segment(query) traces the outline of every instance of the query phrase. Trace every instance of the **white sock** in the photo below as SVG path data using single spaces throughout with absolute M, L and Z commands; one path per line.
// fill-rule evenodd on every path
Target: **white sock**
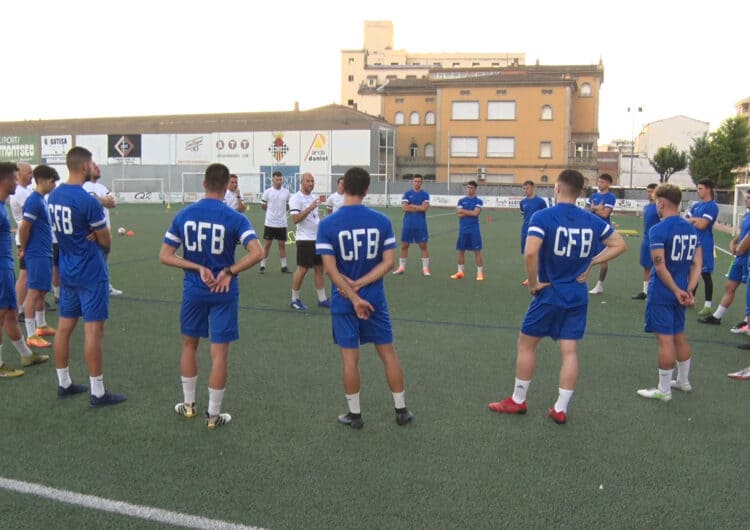
M 23 356 L 28 356 L 32 355 L 32 352 L 28 346 L 22 338 L 11 342 L 19 354 Z
M 287 258 L 285 257 L 280 259 L 281 263 L 281 267 L 287 267 Z
M 67 388 L 71 386 L 72 382 L 69 372 L 69 368 L 67 367 L 60 369 L 56 369 L 58 382 L 59 386 L 63 388 Z
M 225 389 L 213 389 L 209 387 L 209 396 L 208 415 L 211 417 L 219 415 L 221 410 Z
M 603 289 L 604 285 L 604 282 L 602 281 L 597 281 L 596 288 L 599 289 Z
M 47 325 L 46 320 L 46 310 L 43 310 L 39 311 L 35 311 L 35 317 L 37 329 L 39 327 L 44 327 Z
M 641 291 L 645 294 L 647 294 L 648 290 L 648 286 L 649 282 L 648 281 L 644 281 L 643 284 L 643 291 Z
M 721 319 L 725 313 L 727 309 L 727 308 L 721 305 L 719 305 L 714 313 L 714 318 L 719 319 Z
M 0 343 L 0 365 L 4 364 L 3 363 L 2 356 L 2 343 Z
M 554 410 L 558 412 L 567 412 L 567 408 L 570 400 L 575 390 L 570 390 L 559 388 L 559 393 L 558 398 L 554 405 Z
M 457 267 L 458 272 L 464 273 L 464 265 L 462 264 L 458 264 Z
M 292 302 L 299 299 L 300 297 L 300 291 L 298 291 L 292 290 L 291 292 Z
M 325 288 L 318 289 L 316 288 L 317 295 L 320 302 L 324 301 L 327 299 L 326 295 Z
M 430 258 L 422 258 L 421 260 L 423 269 L 427 269 L 429 268 L 429 264 Z
M 195 396 L 196 392 L 197 376 L 191 377 L 187 377 L 181 376 L 182 388 L 183 389 L 184 403 L 192 404 L 196 402 Z
M 708 300 L 704 302 L 704 307 L 707 308 L 711 308 L 712 304 L 712 301 L 708 301 Z
M 405 391 L 400 391 L 402 392 L 394 392 L 392 393 L 394 402 L 394 407 L 397 409 L 402 409 L 406 407 L 405 402 Z
M 24 320 L 25 326 L 27 333 L 27 337 L 30 337 L 36 334 L 36 320 L 34 319 L 25 318 Z
M 477 272 L 479 273 L 483 273 L 483 266 L 478 266 L 477 268 Z
M 103 381 L 103 374 L 97 376 L 89 377 L 90 382 L 91 394 L 96 397 L 102 397 L 105 393 L 105 389 Z
M 60 291 L 60 287 L 58 286 L 53 286 L 53 293 L 55 297 L 59 299 Z
M 405 258 L 399 258 L 399 267 L 401 268 L 405 268 L 406 266 L 407 259 Z
M 515 386 L 512 398 L 515 403 L 520 404 L 526 402 L 526 397 L 530 384 L 531 380 L 523 380 L 516 378 L 515 381 Z
M 361 414 L 360 401 L 360 396 L 359 392 L 354 394 L 345 394 L 349 411 L 350 413 L 355 414 Z
M 265 268 L 267 263 L 267 261 L 264 257 L 264 259 L 262 259 L 260 263 L 260 267 Z
M 689 376 L 691 365 L 691 359 L 684 361 L 678 361 L 677 364 L 678 366 L 677 379 L 680 384 L 689 384 Z
M 658 391 L 665 393 L 671 393 L 671 382 L 673 373 L 673 369 L 664 370 L 659 368 L 659 378 Z

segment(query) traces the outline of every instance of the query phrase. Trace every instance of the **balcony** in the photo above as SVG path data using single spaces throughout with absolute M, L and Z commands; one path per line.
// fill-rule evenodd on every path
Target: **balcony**
M 596 156 L 580 158 L 582 157 L 568 157 L 568 167 L 572 169 L 589 168 L 596 168 L 598 164 L 597 163 L 597 156 Z
M 436 164 L 436 159 L 433 157 L 411 157 L 397 156 L 396 161 L 397 165 L 401 167 L 434 167 Z

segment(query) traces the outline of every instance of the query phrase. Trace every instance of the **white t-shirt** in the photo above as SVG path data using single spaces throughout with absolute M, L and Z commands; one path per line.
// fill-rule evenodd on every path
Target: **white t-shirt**
M 332 213 L 336 211 L 343 206 L 344 198 L 343 194 L 337 193 L 339 192 L 335 192 L 329 195 L 328 199 L 325 204 L 332 208 Z
M 25 187 L 19 184 L 17 184 L 14 194 L 10 196 L 10 201 L 11 212 L 17 228 L 19 227 L 23 217 L 23 206 L 26 200 L 32 193 L 31 185 Z M 15 237 L 15 242 L 17 246 L 20 245 L 19 233 L 17 229 Z
M 315 241 L 317 236 L 317 231 L 320 220 L 318 208 L 314 208 L 303 220 L 296 225 L 296 240 L 310 241 L 309 240 Z M 308 195 L 304 195 L 301 191 L 297 191 L 289 200 L 289 208 L 291 214 L 298 214 L 307 209 L 311 203 L 318 200 L 318 196 L 312 193 Z
M 95 197 L 103 197 L 110 196 L 110 192 L 104 185 L 99 182 L 88 181 L 83 184 L 83 189 L 91 195 Z M 104 207 L 105 218 L 107 227 L 110 228 L 110 217 L 108 208 Z
M 238 197 L 236 193 L 231 191 L 227 189 L 225 196 L 224 202 L 232 209 L 237 210 L 239 203 Z
M 265 190 L 260 201 L 267 206 L 265 217 L 264 225 L 269 227 L 278 228 L 287 228 L 287 207 L 290 197 L 290 193 L 288 189 L 284 188 L 277 189 L 270 187 Z

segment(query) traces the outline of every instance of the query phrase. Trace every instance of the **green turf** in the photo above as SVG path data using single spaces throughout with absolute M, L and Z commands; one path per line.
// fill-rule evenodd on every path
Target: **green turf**
M 406 275 L 386 279 L 398 350 L 405 370 L 408 403 L 417 418 L 410 426 L 397 427 L 381 364 L 369 346 L 364 348 L 361 364 L 364 429 L 358 432 L 336 424 L 335 417 L 345 411 L 339 353 L 330 339 L 330 316 L 316 307 L 301 315 L 288 308 L 292 276 L 279 274 L 275 247 L 265 276 L 253 269 L 241 275 L 241 338 L 231 349 L 230 378 L 223 408 L 235 418 L 228 427 L 209 433 L 202 421 L 177 418 L 171 408 L 181 397 L 179 378 L 181 272 L 158 264 L 160 240 L 177 208 L 121 204 L 113 213 L 112 224 L 135 230 L 135 237 L 115 237 L 110 263 L 112 283 L 125 294 L 112 300 L 105 340 L 105 382 L 108 389 L 129 395 L 125 405 L 91 411 L 84 396 L 56 400 L 54 366 L 33 366 L 22 379 L 0 381 L 3 464 L 0 476 L 125 502 L 265 528 L 462 528 L 745 527 L 748 485 L 744 459 L 750 423 L 747 412 L 750 384 L 728 380 L 726 374 L 750 363 L 750 355 L 733 347 L 743 340 L 727 332 L 743 315 L 745 288 L 719 327 L 696 324 L 694 310 L 689 311 L 687 332 L 695 352 L 691 395 L 676 393 L 671 404 L 637 398 L 636 389 L 656 384 L 656 339 L 642 332 L 643 302 L 629 299 L 642 286 L 638 257 L 640 237 L 627 237 L 630 251 L 611 265 L 605 295 L 591 298 L 587 338 L 580 343 L 581 375 L 566 426 L 557 426 L 544 415 L 556 397 L 559 356 L 554 342 L 542 341 L 525 417 L 503 417 L 487 411 L 487 403 L 507 396 L 512 390 L 518 327 L 529 300 L 518 247 L 519 213 L 491 211 L 492 223 L 483 222 L 486 282 L 474 282 L 473 256 L 467 256 L 467 279 L 454 282 L 456 219 L 451 210 L 430 210 L 432 278 L 421 277 L 417 248 L 412 249 Z M 1 526 L 17 528 L 68 527 L 156 528 L 160 525 L 0 490 Z M 87 382 L 81 352 L 82 330 L 76 331 L 70 371 L 77 382 Z M 198 396 L 200 409 L 205 411 L 208 353 L 202 345 Z M 720 300 L 728 258 L 718 254 L 714 301 Z M 303 284 L 303 301 L 315 306 L 311 277 Z M 640 218 L 617 216 L 622 228 L 640 228 Z M 262 211 L 254 204 L 249 215 L 256 229 L 262 229 Z M 2 353 L 9 365 L 19 364 L 8 339 Z M 399 233 L 400 210 L 388 209 Z M 726 248 L 730 236 L 717 233 L 718 243 Z

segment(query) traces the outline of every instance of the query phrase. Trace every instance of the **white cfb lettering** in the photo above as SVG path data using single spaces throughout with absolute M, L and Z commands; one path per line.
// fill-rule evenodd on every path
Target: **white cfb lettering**
M 224 241 L 225 229 L 224 225 L 205 222 L 186 221 L 183 229 L 184 233 L 183 240 L 185 244 L 185 248 L 190 251 L 204 252 L 204 248 L 210 249 L 210 253 L 217 255 L 223 253 L 224 249 Z
M 363 229 L 343 230 L 338 233 L 338 238 L 341 257 L 344 261 L 358 261 L 362 248 L 367 259 L 374 259 L 377 257 L 380 243 L 380 233 L 378 229 L 372 228 Z
M 591 252 L 593 239 L 593 230 L 589 228 L 569 228 L 561 226 L 556 229 L 554 248 L 554 254 L 558 256 L 571 257 L 575 247 L 578 247 L 577 255 L 573 257 L 585 258 L 589 256 Z
M 694 257 L 697 245 L 697 235 L 682 234 L 682 235 L 674 235 L 672 242 L 671 256 L 670 257 L 672 261 L 692 261 L 693 257 Z
M 72 213 L 70 207 L 57 204 L 49 205 L 49 211 L 55 232 L 66 234 L 73 234 Z

